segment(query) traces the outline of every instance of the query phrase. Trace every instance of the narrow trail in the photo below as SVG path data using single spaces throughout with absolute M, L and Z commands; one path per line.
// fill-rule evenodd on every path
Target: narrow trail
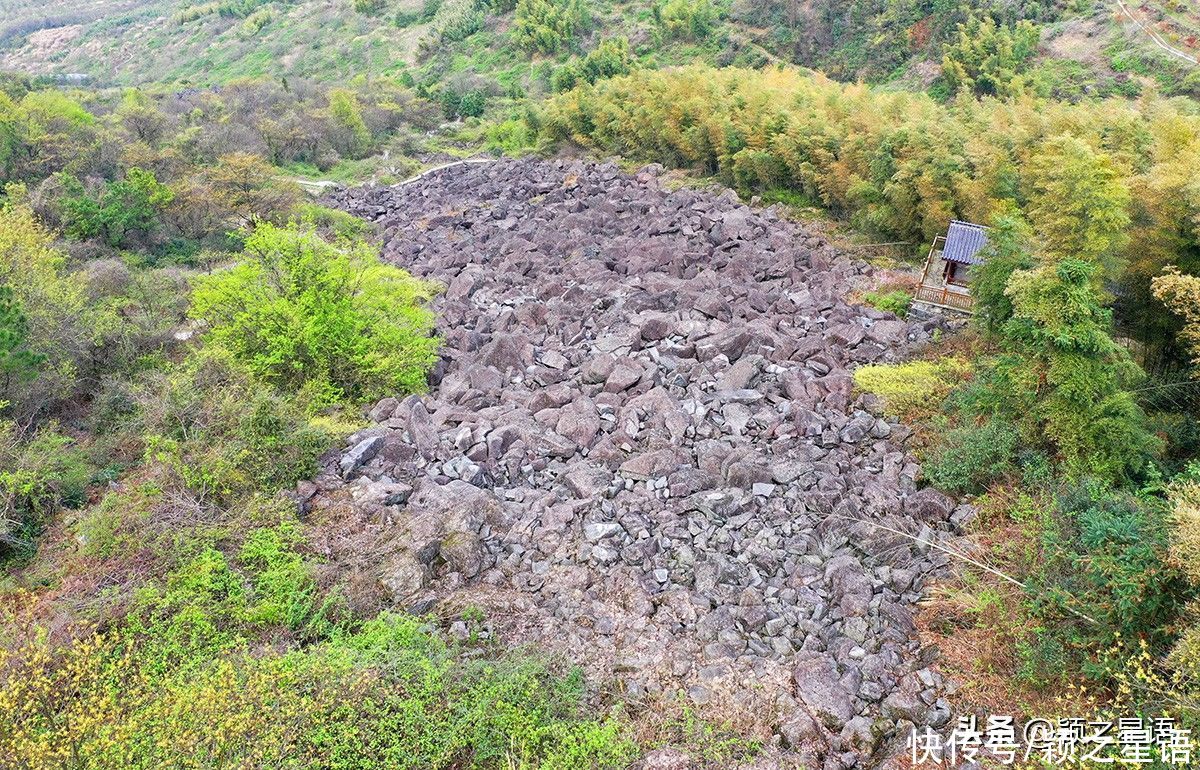
M 1200 64 L 1200 60 L 1189 54 L 1168 44 L 1157 31 L 1139 19 L 1123 0 L 1116 0 L 1116 4 L 1126 17 L 1130 20 L 1143 32 L 1161 49 L 1174 56 L 1195 65 Z
M 476 157 L 446 163 L 431 167 L 411 177 L 388 187 L 404 187 L 420 181 L 431 174 L 458 166 L 487 163 L 494 163 L 498 159 L 487 157 Z M 291 177 L 290 179 L 312 195 L 320 196 L 330 191 L 345 186 L 341 183 L 332 180 L 320 179 L 316 180 Z

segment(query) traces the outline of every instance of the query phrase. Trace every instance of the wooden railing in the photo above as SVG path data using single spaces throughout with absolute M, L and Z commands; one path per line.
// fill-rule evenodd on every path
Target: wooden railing
M 942 307 L 969 313 L 973 312 L 974 300 L 966 290 L 952 288 L 948 286 L 935 286 L 923 285 L 918 287 L 915 298 L 918 301 L 924 302 Z

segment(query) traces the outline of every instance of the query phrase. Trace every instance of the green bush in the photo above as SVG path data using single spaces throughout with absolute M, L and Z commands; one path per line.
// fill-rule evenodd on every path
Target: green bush
M 204 548 L 160 584 L 144 589 L 127 625 L 58 646 L 39 635 L 16 649 L 0 648 L 0 716 L 7 728 L 0 736 L 0 752 L 25 766 L 50 766 L 47 758 L 66 752 L 88 767 L 334 767 L 352 770 L 385 767 L 420 769 L 523 767 L 604 769 L 627 767 L 637 754 L 626 722 L 619 717 L 591 718 L 584 713 L 582 680 L 577 670 L 562 676 L 532 653 L 453 646 L 423 619 L 384 613 L 352 633 L 330 634 L 327 640 L 290 651 L 254 645 L 253 626 L 244 625 L 245 609 L 258 600 L 258 566 L 238 566 L 214 548 Z
M 927 479 L 936 487 L 954 493 L 980 493 L 993 481 L 1014 470 L 1020 435 L 1012 425 L 993 420 L 980 427 L 968 426 L 952 429 L 943 436 L 929 458 L 923 464 L 923 471 Z
M 1090 479 L 1065 488 L 1058 496 L 1055 515 L 1056 525 L 1042 531 L 1045 557 L 1037 572 L 1026 580 L 1035 607 L 1048 621 L 1057 619 L 1058 636 L 1069 646 L 1086 652 L 1110 647 L 1119 638 L 1145 638 L 1157 649 L 1170 642 L 1172 626 L 1187 600 L 1194 595 L 1180 571 L 1169 560 L 1170 533 L 1167 508 L 1160 500 L 1112 490 Z M 1092 624 L 1068 612 L 1068 607 L 1092 618 Z
M 15 556 L 24 556 L 30 553 L 36 535 L 48 518 L 62 505 L 77 506 L 85 502 L 86 486 L 91 474 L 82 454 L 71 439 L 58 432 L 54 425 L 47 425 L 28 436 L 12 421 L 0 421 L 0 560 Z
M 412 11 L 398 11 L 394 18 L 393 22 L 397 27 L 404 28 L 419 24 L 431 22 L 436 16 L 442 4 L 442 0 L 424 0 L 420 9 Z
M 964 380 L 971 372 L 971 365 L 958 358 L 949 357 L 934 361 L 914 361 L 895 365 L 883 364 L 862 366 L 854 372 L 855 384 L 859 389 L 876 395 L 881 398 L 888 413 L 910 419 L 938 411 L 953 388 Z
M 216 10 L 221 17 L 244 19 L 254 13 L 257 9 L 266 4 L 267 0 L 220 0 Z
M 653 8 L 654 14 L 662 29 L 665 37 L 669 39 L 683 39 L 698 41 L 705 39 L 713 32 L 719 20 L 718 10 L 711 0 L 667 0 L 655 4 Z
M 383 11 L 386 6 L 386 0 L 353 0 L 353 6 L 355 11 L 361 14 L 372 16 L 377 15 Z
M 8 395 L 13 384 L 36 377 L 39 369 L 45 363 L 46 357 L 31 350 L 29 346 L 29 323 L 11 287 L 0 284 L 0 399 Z M 6 401 L 0 400 L 1 405 L 5 405 Z
M 132 237 L 148 235 L 159 223 L 162 214 L 170 204 L 174 196 L 170 189 L 158 182 L 153 173 L 136 167 L 128 170 L 124 180 L 108 182 L 97 196 L 87 193 L 80 182 L 72 176 L 62 177 L 66 195 L 60 204 L 67 235 L 80 240 L 99 238 L 110 246 L 117 247 L 127 246 Z
M 460 41 L 481 30 L 484 25 L 485 17 L 476 0 L 441 0 L 431 21 L 431 29 L 426 38 L 422 39 L 420 47 L 422 53 L 427 54 L 434 52 L 443 44 Z
M 260 491 L 270 493 L 315 474 L 317 457 L 332 444 L 332 432 L 308 418 L 302 401 L 277 394 L 272 388 L 256 383 L 229 360 L 228 355 L 218 348 L 194 356 L 173 371 L 150 373 L 135 397 L 139 405 L 136 416 L 128 420 L 128 431 L 145 445 L 147 458 L 160 472 L 160 484 L 200 504 L 230 506 Z
M 551 80 L 551 88 L 556 92 L 567 91 L 583 83 L 591 84 L 601 79 L 626 74 L 633 70 L 634 64 L 627 39 L 622 37 L 602 41 L 598 46 L 583 57 L 574 57 L 554 71 Z
M 913 299 L 912 295 L 902 290 L 896 290 L 885 293 L 869 292 L 863 295 L 863 301 L 870 306 L 885 312 L 890 312 L 901 318 L 906 317 Z
M 468 88 L 462 91 L 447 83 L 438 94 L 438 100 L 441 104 L 446 117 L 452 119 L 482 116 L 486 109 L 488 96 L 484 90 L 477 88 Z
M 318 402 L 365 401 L 388 395 L 421 391 L 425 386 L 425 373 L 436 360 L 438 340 L 432 336 L 434 318 L 427 306 L 435 288 L 392 266 L 380 263 L 370 245 L 359 241 L 340 247 L 325 242 L 309 228 L 260 226 L 248 240 L 237 265 L 195 280 L 191 315 L 205 325 L 204 342 L 226 350 L 256 377 L 287 392 L 304 392 Z

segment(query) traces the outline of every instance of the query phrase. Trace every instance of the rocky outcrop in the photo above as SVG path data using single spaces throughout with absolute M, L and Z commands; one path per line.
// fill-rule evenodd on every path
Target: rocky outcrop
M 905 448 L 907 429 L 874 413 L 872 400 L 854 393 L 851 370 L 859 364 L 894 360 L 928 339 L 936 321 L 914 325 L 843 299 L 870 271 L 770 209 L 752 211 L 731 195 L 661 188 L 654 167 L 626 176 L 613 166 L 579 162 L 505 161 L 443 170 L 403 188 L 367 188 L 337 192 L 334 203 L 383 226 L 385 259 L 446 286 L 436 305 L 444 347 L 428 395 L 383 400 L 368 412 L 373 426 L 353 436 L 304 497 L 314 519 L 338 524 L 324 548 L 355 568 L 389 605 L 422 612 L 447 601 L 491 607 L 495 633 L 565 653 L 634 702 L 681 691 L 703 710 L 744 715 L 811 768 L 876 767 L 894 736 L 905 737 L 912 724 L 941 726 L 950 712 L 914 638 L 913 608 L 928 578 L 946 565 L 943 555 L 896 532 L 940 538 L 956 510 L 952 500 L 915 486 L 918 467 Z

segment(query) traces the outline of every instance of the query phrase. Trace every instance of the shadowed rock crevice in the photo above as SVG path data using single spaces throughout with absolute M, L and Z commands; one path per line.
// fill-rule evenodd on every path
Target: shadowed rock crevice
M 661 190 L 654 167 L 628 177 L 613 166 L 579 162 L 503 161 L 446 169 L 401 188 L 363 188 L 336 193 L 336 205 L 384 226 L 384 259 L 446 286 L 436 305 L 444 349 L 428 396 L 381 400 L 370 412 L 372 426 L 354 435 L 301 497 L 344 581 L 383 605 L 423 612 L 446 603 L 476 603 L 490 610 L 495 634 L 566 654 L 633 703 L 682 692 L 706 713 L 732 716 L 814 767 L 873 767 L 912 724 L 942 726 L 950 717 L 940 678 L 928 668 L 914 637 L 913 608 L 928 578 L 946 565 L 943 555 L 864 521 L 935 540 L 949 530 L 955 503 L 932 490 L 918 490 L 905 427 L 880 417 L 871 397 L 854 394 L 851 369 L 858 364 L 891 361 L 928 340 L 934 323 L 912 324 L 843 300 L 871 271 L 773 211 L 747 209 L 731 194 Z

